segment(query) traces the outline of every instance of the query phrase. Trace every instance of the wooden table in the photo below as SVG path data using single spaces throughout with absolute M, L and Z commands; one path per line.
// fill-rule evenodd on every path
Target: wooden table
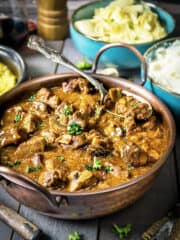
M 135 240 L 139 240 L 142 233 L 148 226 L 166 214 L 170 210 L 171 210 L 179 198 L 180 194 L 180 163 L 178 162 L 180 159 L 180 130 L 177 130 L 177 138 L 175 147 L 150 191 L 146 193 L 143 197 L 131 206 L 124 210 L 116 213 L 112 215 L 97 219 L 84 221 L 68 221 L 53 219 L 42 215 L 33 210 L 22 205 L 13 199 L 0 187 L 0 202 L 1 202 L 14 209 L 37 225 L 44 232 L 43 240 L 49 239 L 58 240 L 66 240 L 69 233 L 77 231 L 84 236 L 83 240 L 111 240 L 116 238 L 112 230 L 112 224 L 115 223 L 122 225 L 129 223 L 132 225 L 132 232 L 128 239 Z M 29 71 L 29 75 L 32 77 L 36 77 L 48 74 L 65 72 L 68 70 L 50 62 L 38 53 L 31 54 L 23 53 L 25 59 L 27 63 Z M 74 62 L 82 58 L 82 57 L 74 48 L 70 39 L 69 38 L 64 41 L 51 42 L 48 44 L 63 53 L 63 54 Z M 15 233 L 7 226 L 0 221 L 0 240 L 22 240 L 22 238 Z M 177 27 L 175 33 L 177 36 L 180 32 L 180 5 L 174 4 L 160 4 L 166 8 L 174 15 L 177 21 Z M 71 11 L 83 2 L 82 0 L 80 1 L 69 1 L 68 5 L 70 10 Z M 30 12 L 33 15 L 35 9 L 33 5 L 29 4 Z

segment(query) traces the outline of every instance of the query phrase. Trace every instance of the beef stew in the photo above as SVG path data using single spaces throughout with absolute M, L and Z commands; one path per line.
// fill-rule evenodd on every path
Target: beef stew
M 110 88 L 103 105 L 99 103 L 100 95 L 84 78 L 76 78 L 67 82 L 63 82 L 62 87 L 48 88 L 42 88 L 30 96 L 19 101 L 5 110 L 1 118 L 0 147 L 0 158 L 1 164 L 9 167 L 16 171 L 24 174 L 45 187 L 50 189 L 68 192 L 87 191 L 99 190 L 125 183 L 147 172 L 161 157 L 167 148 L 168 140 L 168 130 L 162 121 L 160 116 L 154 111 L 152 112 L 147 103 L 139 101 L 135 97 L 126 95 L 120 88 Z

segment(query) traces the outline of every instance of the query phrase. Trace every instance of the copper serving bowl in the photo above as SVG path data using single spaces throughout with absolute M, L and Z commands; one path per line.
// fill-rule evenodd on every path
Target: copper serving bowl
M 140 86 L 124 79 L 120 79 L 102 75 L 92 74 L 92 76 L 102 82 L 106 88 L 113 87 L 120 87 L 134 94 L 142 97 L 151 103 L 156 112 L 161 114 L 163 120 L 169 130 L 169 134 L 168 145 L 166 150 L 159 161 L 153 165 L 152 169 L 143 175 L 132 180 L 124 184 L 113 187 L 107 189 L 89 192 L 84 192 L 68 193 L 57 191 L 50 191 L 22 175 L 6 167 L 0 166 L 0 174 L 2 177 L 1 181 L 2 185 L 7 192 L 23 204 L 37 210 L 42 213 L 53 217 L 65 219 L 82 219 L 98 217 L 111 213 L 124 208 L 136 201 L 139 198 L 151 187 L 161 168 L 164 164 L 168 156 L 172 149 L 175 139 L 175 128 L 174 121 L 171 114 L 165 105 L 152 94 Z M 68 81 L 73 78 L 78 76 L 78 74 L 68 73 L 64 74 L 46 76 L 26 82 L 18 86 L 10 92 L 4 95 L 0 100 L 0 109 L 1 111 L 20 97 L 38 89 L 42 87 L 47 87 L 60 86 L 63 81 Z

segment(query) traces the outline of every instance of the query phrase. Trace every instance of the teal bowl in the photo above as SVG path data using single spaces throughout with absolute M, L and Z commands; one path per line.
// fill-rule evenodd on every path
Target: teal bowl
M 112 0 L 104 0 L 102 1 L 97 1 L 84 5 L 79 8 L 73 13 L 70 25 L 70 32 L 72 40 L 74 45 L 81 54 L 91 60 L 93 60 L 96 54 L 99 50 L 101 48 L 107 44 L 106 42 L 98 41 L 89 38 L 78 31 L 74 26 L 74 22 L 79 20 L 93 18 L 95 8 L 106 7 Z M 140 66 L 140 63 L 135 55 L 127 49 L 121 48 L 115 48 L 109 50 L 101 56 L 100 62 L 106 65 L 113 64 L 123 69 L 135 68 Z M 160 20 L 166 29 L 167 33 L 167 36 L 172 33 L 175 27 L 175 22 L 172 16 L 166 11 L 154 5 L 155 4 L 148 3 L 148 4 L 154 12 L 158 14 Z M 143 54 L 150 47 L 157 41 L 152 41 L 154 42 L 149 42 L 141 44 L 131 44 L 138 50 Z
M 147 89 L 153 93 L 157 96 L 169 107 L 173 114 L 176 119 L 180 120 L 180 95 L 173 92 L 171 92 L 153 82 L 153 79 L 151 79 L 148 77 L 144 86 Z M 152 58 L 154 58 L 156 50 L 160 47 L 167 47 L 171 45 L 176 39 L 180 40 L 180 37 L 175 37 L 177 38 L 170 38 L 166 40 L 161 41 L 157 43 L 147 50 L 144 55 L 146 61 L 148 65 Z M 169 66 L 164 66 L 167 67 Z

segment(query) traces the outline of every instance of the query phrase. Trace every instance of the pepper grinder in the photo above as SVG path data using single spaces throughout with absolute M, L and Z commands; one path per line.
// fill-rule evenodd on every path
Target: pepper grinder
M 37 26 L 38 34 L 42 37 L 47 40 L 62 40 L 68 36 L 68 26 L 67 9 L 67 5 L 66 7 L 67 0 L 45 0 L 47 1 L 42 0 L 38 0 L 37 22 Z

